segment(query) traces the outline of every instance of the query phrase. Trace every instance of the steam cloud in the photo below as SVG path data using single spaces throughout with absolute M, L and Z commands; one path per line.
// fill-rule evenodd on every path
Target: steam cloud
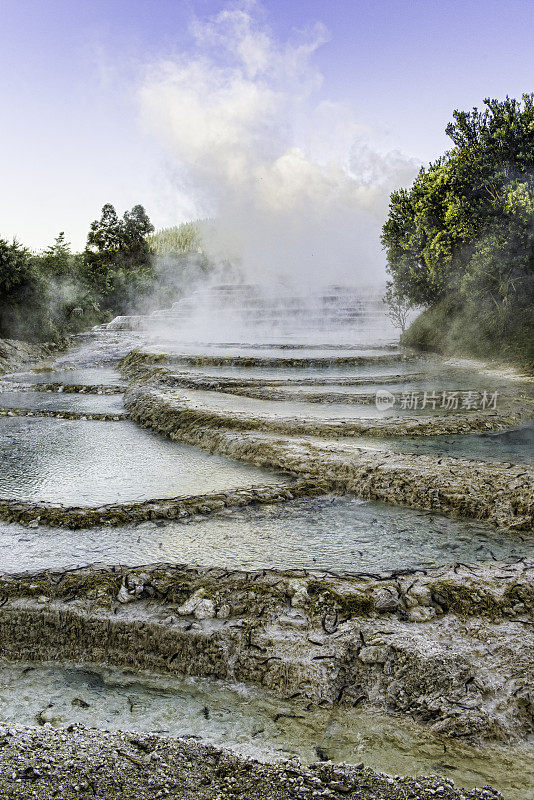
M 392 188 L 410 183 L 418 166 L 398 152 L 381 154 L 369 144 L 369 132 L 357 122 L 351 110 L 339 104 L 314 99 L 323 79 L 312 63 L 317 49 L 329 39 L 326 29 L 320 23 L 294 41 L 279 44 L 262 21 L 262 9 L 254 3 L 231 4 L 210 20 L 193 24 L 194 55 L 156 63 L 148 67 L 140 91 L 142 117 L 148 129 L 162 140 L 171 155 L 181 189 L 193 194 L 198 200 L 199 216 L 214 217 L 234 252 L 239 253 L 247 281 L 314 287 L 327 283 L 374 284 L 384 279 L 384 257 L 380 250 L 379 234 Z

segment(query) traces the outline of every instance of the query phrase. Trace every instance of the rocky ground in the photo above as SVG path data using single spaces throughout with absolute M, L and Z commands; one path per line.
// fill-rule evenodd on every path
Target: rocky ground
M 305 572 L 246 572 L 162 565 L 133 569 L 109 566 L 20 576 L 0 575 L 0 651 L 5 658 L 27 661 L 56 660 L 85 661 L 159 672 L 227 678 L 258 685 L 307 705 L 369 705 L 412 716 L 441 734 L 478 742 L 527 740 L 533 733 L 533 704 L 530 688 L 534 674 L 532 562 L 523 559 L 517 563 L 456 564 L 440 569 L 340 576 Z M 166 355 L 134 353 L 123 361 L 123 373 L 130 381 L 125 403 L 133 420 L 172 438 L 260 466 L 281 469 L 290 479 L 277 486 L 205 496 L 86 509 L 2 500 L 0 517 L 34 526 L 45 523 L 74 527 L 180 517 L 256 502 L 273 502 L 330 491 L 354 492 L 362 497 L 494 522 L 513 529 L 531 530 L 534 523 L 534 475 L 532 467 L 365 449 L 350 443 L 350 435 L 387 436 L 497 430 L 516 425 L 532 411 L 532 401 L 509 399 L 497 413 L 327 422 L 291 417 L 259 418 L 198 403 L 195 388 L 226 392 L 227 387 L 202 377 L 177 380 L 176 367 L 233 365 L 236 358 L 182 357 L 170 366 Z M 289 763 L 264 764 L 191 741 L 69 727 L 64 729 L 9 727 L 0 723 L 0 798 L 199 798 L 352 798 L 360 800 L 479 800 L 502 797 L 490 787 L 464 792 L 444 778 L 404 778 L 382 775 L 362 766 Z M 0 374 L 48 356 L 50 349 L 17 342 L 0 341 Z M 305 366 L 309 359 L 249 359 L 248 366 Z M 232 393 L 269 398 L 270 389 L 232 386 Z M 118 392 L 118 386 L 68 387 L 70 391 Z M 387 354 L 372 358 L 373 364 L 399 364 L 406 359 Z M 341 363 L 356 365 L 370 361 L 353 355 Z M 40 390 L 63 391 L 63 386 L 42 383 Z M 318 367 L 332 366 L 333 359 L 316 359 Z M 291 392 L 282 389 L 280 399 L 291 400 Z M 331 403 L 344 398 L 324 395 Z M 5 414 L 30 413 L 20 409 Z
M 149 800 L 165 797 L 187 800 L 220 800 L 234 798 L 245 800 L 289 800 L 293 798 L 346 798 L 353 800 L 486 800 L 502 798 L 500 793 L 489 787 L 467 791 L 456 789 L 452 781 L 442 778 L 405 778 L 377 773 L 362 765 L 348 766 L 320 762 L 305 767 L 297 760 L 272 764 L 264 764 L 188 740 L 170 740 L 159 737 L 124 733 L 111 733 L 70 726 L 65 729 L 8 727 L 0 724 L 0 798 L 7 800 L 38 799 L 78 800 L 84 797 L 101 797 L 110 800 Z
M 269 688 L 283 698 L 299 698 L 306 704 L 366 704 L 409 715 L 432 726 L 434 731 L 471 740 L 505 741 L 528 738 L 533 732 L 533 706 L 529 687 L 534 679 L 534 649 L 531 617 L 534 606 L 533 562 L 525 560 L 512 564 L 456 565 L 428 571 L 403 571 L 393 574 L 346 577 L 300 572 L 246 572 L 155 564 L 146 568 L 99 567 L 21 576 L 5 575 L 0 578 L 0 638 L 3 656 L 12 660 L 94 662 L 134 669 L 237 680 Z
M 327 485 L 330 490 L 355 492 L 360 497 L 489 521 L 512 529 L 531 530 L 534 526 L 534 471 L 530 466 L 440 456 L 392 452 L 380 446 L 380 438 L 389 436 L 461 434 L 510 428 L 533 415 L 531 395 L 503 397 L 501 409 L 450 414 L 436 414 L 376 419 L 354 418 L 327 420 L 284 414 L 283 408 L 277 415 L 241 410 L 237 396 L 235 408 L 218 408 L 216 399 L 211 403 L 205 400 L 205 394 L 182 388 L 183 377 L 173 369 L 172 359 L 160 353 L 133 351 L 121 361 L 122 374 L 130 381 L 125 396 L 125 406 L 134 421 L 172 439 L 259 466 L 283 470 L 301 478 Z M 372 449 L 354 445 L 350 436 L 370 436 L 376 445 Z M 218 385 L 215 392 L 236 391 L 236 387 Z
M 38 361 L 50 355 L 52 351 L 52 346 L 45 344 L 33 344 L 22 341 L 10 339 L 0 339 L 0 374 L 20 369 L 28 363 Z
M 279 469 L 299 477 L 322 482 L 332 489 L 353 492 L 363 498 L 436 511 L 442 513 L 481 519 L 509 528 L 531 530 L 534 525 L 534 471 L 530 466 L 496 462 L 491 463 L 443 456 L 391 452 L 386 449 L 371 449 L 355 446 L 349 439 L 319 438 L 315 429 L 310 430 L 310 436 L 297 438 L 286 433 L 258 430 L 235 430 L 236 416 L 218 417 L 185 408 L 175 394 L 146 387 L 134 387 L 125 394 L 125 404 L 132 419 L 136 422 L 180 442 L 196 445 L 215 453 L 263 467 Z M 409 433 L 403 420 L 394 435 Z M 429 432 L 445 433 L 450 431 L 438 430 Z

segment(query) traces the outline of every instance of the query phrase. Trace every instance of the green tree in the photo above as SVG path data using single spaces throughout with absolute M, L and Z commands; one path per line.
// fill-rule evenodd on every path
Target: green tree
M 36 282 L 30 253 L 15 240 L 11 243 L 4 239 L 0 239 L 0 337 L 15 337 L 20 333 L 25 303 L 30 303 L 36 293 Z
M 205 237 L 210 240 L 213 234 L 213 222 L 209 220 L 197 220 L 160 230 L 147 238 L 154 257 L 154 267 L 157 272 L 156 286 L 151 299 L 154 304 L 160 307 L 168 306 L 201 281 L 215 269 L 215 265 L 206 252 Z
M 515 342 L 525 352 L 534 350 L 525 326 L 534 305 L 534 93 L 517 100 L 508 98 L 503 101 L 486 99 L 484 110 L 456 111 L 446 130 L 454 146 L 434 163 L 422 169 L 409 190 L 401 189 L 391 195 L 389 216 L 381 232 L 395 291 L 408 301 L 434 308 L 443 307 L 449 310 L 440 323 L 444 325 L 446 317 L 463 318 L 463 335 L 459 324 L 455 326 L 457 343 L 465 349 L 483 353 L 489 342 L 494 353 L 505 354 Z M 432 316 L 428 314 L 412 327 L 420 340 L 429 334 L 423 323 Z M 454 342 L 440 331 L 437 337 L 444 347 L 454 348 Z
M 113 205 L 107 203 L 102 209 L 101 217 L 91 224 L 84 255 L 83 276 L 86 283 L 99 299 L 102 307 L 115 313 L 128 310 L 139 296 L 147 292 L 150 288 L 153 276 L 152 269 L 152 257 L 147 237 L 154 229 L 143 206 L 137 205 L 130 211 L 126 211 L 122 219 L 118 217 Z
M 35 255 L 15 241 L 10 243 L 0 238 L 0 337 L 61 342 L 65 337 L 133 307 L 138 298 L 152 289 L 153 283 L 152 255 L 147 238 L 154 230 L 143 207 L 138 205 L 119 219 L 112 204 L 103 206 L 101 217 L 91 224 L 84 253 L 73 253 L 63 231 L 56 238 L 53 244 Z
M 197 253 L 202 254 L 204 248 L 201 233 L 199 227 L 199 223 L 191 222 L 186 223 L 161 230 L 149 237 L 150 246 L 158 256 L 172 256 Z
M 46 274 L 57 277 L 62 277 L 71 273 L 73 266 L 73 257 L 70 243 L 66 242 L 64 232 L 60 232 L 53 244 L 44 250 L 40 257 L 40 264 L 42 269 Z
M 154 228 L 143 206 L 137 205 L 130 211 L 126 211 L 123 217 L 121 235 L 121 243 L 119 249 L 121 253 L 123 263 L 127 266 L 150 271 L 152 263 L 150 245 L 147 237 L 154 232 Z
M 31 263 L 30 253 L 27 249 L 23 247 L 14 239 L 10 245 L 6 239 L 0 239 L 0 297 L 5 301 L 30 282 L 33 274 Z
M 90 289 L 99 297 L 105 298 L 113 292 L 113 273 L 117 266 L 119 249 L 121 240 L 121 223 L 112 204 L 105 204 L 102 209 L 100 220 L 92 221 L 87 238 L 86 248 L 84 254 L 84 261 L 83 276 Z
M 101 253 L 110 252 L 116 252 L 120 247 L 122 239 L 122 224 L 118 217 L 113 205 L 108 203 L 103 206 L 100 219 L 92 222 L 90 228 L 87 239 L 87 247 L 92 249 Z
M 48 280 L 41 270 L 40 259 L 32 255 L 28 249 L 23 247 L 16 241 L 10 243 L 0 238 L 0 337 L 17 338 L 31 340 L 57 340 L 62 337 L 55 318 L 60 318 L 62 314 L 62 303 L 54 303 L 50 293 Z

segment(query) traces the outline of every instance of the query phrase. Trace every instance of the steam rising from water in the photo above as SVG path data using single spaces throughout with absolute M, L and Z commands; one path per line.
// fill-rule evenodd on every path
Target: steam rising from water
M 329 39 L 326 29 L 320 24 L 289 42 L 278 43 L 261 19 L 261 9 L 254 3 L 230 4 L 215 17 L 193 24 L 194 54 L 150 65 L 140 90 L 142 114 L 146 127 L 163 142 L 172 158 L 181 189 L 197 197 L 199 216 L 214 216 L 241 262 L 245 280 L 255 283 L 274 283 L 312 289 L 323 283 L 370 284 L 384 280 L 384 258 L 380 251 L 379 231 L 384 219 L 391 189 L 411 182 L 417 165 L 397 152 L 381 154 L 369 144 L 369 133 L 345 106 L 315 99 L 323 78 L 312 63 L 317 49 Z

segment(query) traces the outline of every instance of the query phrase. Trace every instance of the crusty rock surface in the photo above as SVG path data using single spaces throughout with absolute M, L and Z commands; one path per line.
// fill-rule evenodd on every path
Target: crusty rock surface
M 493 563 L 390 574 L 340 577 L 302 572 L 246 572 L 163 565 L 136 568 L 100 567 L 23 576 L 3 576 L 0 581 L 0 655 L 10 659 L 87 661 L 124 667 L 235 680 L 263 686 L 285 698 L 293 696 L 315 703 L 369 704 L 410 715 L 445 733 L 466 738 L 507 741 L 532 735 L 534 707 L 530 689 L 534 676 L 534 633 L 530 624 L 534 603 L 533 562 L 522 561 L 515 564 Z
M 66 800 L 99 797 L 109 800 L 150 800 L 165 797 L 187 800 L 220 800 L 234 798 L 245 800 L 289 800 L 293 798 L 321 798 L 361 800 L 497 800 L 503 796 L 491 787 L 466 791 L 456 789 L 452 781 L 442 778 L 411 778 L 391 777 L 363 767 L 318 763 L 304 766 L 298 760 L 265 764 L 188 740 L 173 740 L 151 735 L 103 732 L 70 725 L 67 729 L 9 727 L 0 724 L 0 798 L 7 800 L 49 799 Z
M 89 661 L 162 672 L 228 678 L 264 686 L 284 697 L 302 697 L 305 706 L 366 703 L 416 717 L 441 733 L 473 740 L 524 740 L 534 732 L 531 687 L 534 674 L 532 561 L 512 564 L 455 565 L 437 570 L 344 576 L 303 572 L 238 572 L 182 566 L 154 565 L 142 568 L 104 567 L 21 576 L 0 576 L 0 655 L 12 659 Z M 309 359 L 185 357 L 170 364 L 167 355 L 132 354 L 123 361 L 124 374 L 135 381 L 127 392 L 127 404 L 134 420 L 172 438 L 251 463 L 279 469 L 293 477 L 291 484 L 250 491 L 92 509 L 63 508 L 53 504 L 0 503 L 0 515 L 31 524 L 111 524 L 200 513 L 250 502 L 270 502 L 332 490 L 357 492 L 362 497 L 488 520 L 514 529 L 534 528 L 534 473 L 529 467 L 367 450 L 350 443 L 350 435 L 386 436 L 494 430 L 517 424 L 531 408 L 512 399 L 498 412 L 381 421 L 347 420 L 313 422 L 292 417 L 260 418 L 195 404 L 195 392 L 177 392 L 177 387 L 270 397 L 258 384 L 177 375 L 176 367 L 220 365 L 309 366 Z M 488 800 L 502 795 L 488 787 L 470 792 L 455 789 L 449 780 L 388 777 L 364 768 L 293 762 L 265 765 L 187 740 L 173 740 L 134 734 L 101 732 L 70 725 L 68 729 L 7 727 L 0 723 L 0 798 L 149 798 L 170 796 L 185 799 L 347 797 L 357 800 Z M 1 342 L 0 372 L 46 356 L 46 348 Z M 314 366 L 400 363 L 405 357 L 387 353 L 373 358 L 315 359 Z M 63 391 L 118 392 L 118 386 L 69 387 Z M 32 389 L 62 391 L 61 385 L 49 383 Z M 326 402 L 341 399 L 325 393 Z
M 187 354 L 164 356 L 165 361 L 176 366 L 188 366 L 203 367 L 218 366 L 263 367 L 271 368 L 284 367 L 303 368 L 307 367 L 320 368 L 326 368 L 343 365 L 348 366 L 387 365 L 394 365 L 418 360 L 418 356 L 413 353 L 404 353 L 399 352 L 370 355 L 343 355 L 335 354 L 331 356 L 307 356 L 303 357 L 287 355 L 275 356 L 266 356 L 261 353 L 257 356 L 231 355 L 209 355 L 201 354 L 195 355 Z
M 18 417 L 22 416 L 27 417 L 49 417 L 61 419 L 78 420 L 117 421 L 128 418 L 127 413 L 121 412 L 80 412 L 65 410 L 60 411 L 51 409 L 14 408 L 1 406 L 1 392 L 0 395 L 0 417 Z
M 52 352 L 51 346 L 46 344 L 33 344 L 19 340 L 9 339 L 0 339 L 0 374 L 20 369 L 30 362 L 38 361 L 47 356 Z
M 142 386 L 134 386 L 125 394 L 125 405 L 134 421 L 173 439 L 259 466 L 280 469 L 306 479 L 326 482 L 333 488 L 354 492 L 364 498 L 490 521 L 501 526 L 521 530 L 532 530 L 534 526 L 534 469 L 527 465 L 470 460 L 442 456 L 401 453 L 356 446 L 348 439 L 297 438 L 263 431 L 261 423 L 253 426 L 261 430 L 232 429 L 237 416 L 213 419 L 213 412 L 205 413 L 185 408 L 173 393 Z M 402 421 L 397 434 L 409 432 Z
M 187 424 L 217 429 L 244 430 L 260 430 L 289 435 L 307 435 L 340 438 L 351 436 L 370 436 L 375 438 L 403 435 L 426 435 L 430 436 L 505 429 L 517 425 L 532 412 L 532 407 L 516 401 L 511 401 L 501 410 L 481 412 L 476 411 L 452 414 L 415 415 L 411 417 L 363 418 L 348 414 L 345 418 L 331 419 L 291 414 L 281 405 L 280 414 L 276 416 L 263 410 L 260 405 L 254 410 L 239 408 L 239 396 L 236 397 L 236 409 L 231 411 L 218 407 L 216 392 L 206 399 L 194 390 L 176 390 L 166 389 L 164 393 L 170 410 Z
M 34 526 L 36 524 L 65 527 L 73 529 L 88 528 L 100 525 L 111 525 L 116 526 L 152 520 L 179 519 L 199 514 L 205 515 L 226 508 L 235 508 L 255 504 L 270 504 L 323 494 L 328 491 L 328 484 L 318 481 L 289 479 L 277 484 L 247 487 L 228 491 L 169 498 L 153 499 L 96 506 L 70 506 L 42 501 L 28 501 L 17 499 L 0 499 L 0 519 Z

